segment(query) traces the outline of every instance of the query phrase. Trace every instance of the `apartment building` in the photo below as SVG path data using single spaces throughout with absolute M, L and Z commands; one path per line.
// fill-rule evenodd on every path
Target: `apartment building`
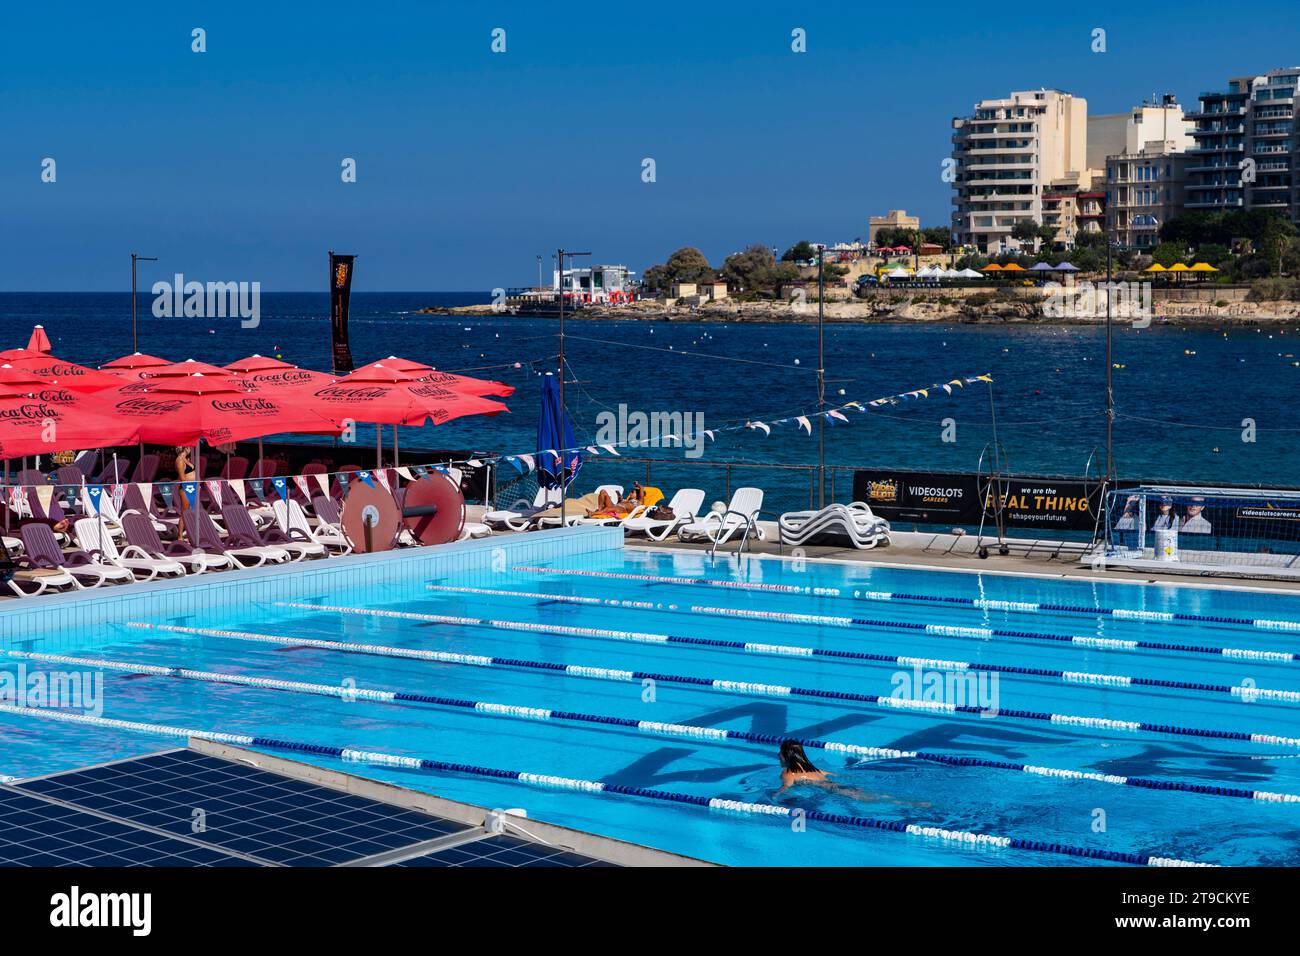
M 1015 91 L 1008 98 L 983 100 L 975 105 L 972 116 L 954 118 L 952 139 L 955 176 L 952 221 L 953 232 L 957 242 L 992 254 L 1017 245 L 1010 235 L 1017 222 L 1028 220 L 1038 225 L 1044 222 L 1044 195 L 1055 182 L 1065 183 L 1073 180 L 1084 188 L 1092 184 L 1080 182 L 1086 169 L 1087 105 L 1084 99 L 1057 90 Z
M 1194 126 L 1172 94 L 1165 94 L 1159 103 L 1145 102 L 1124 113 L 1088 116 L 1086 158 L 1088 167 L 1101 170 L 1105 168 L 1107 159 L 1116 155 L 1141 153 L 1151 142 L 1171 143 L 1170 152 L 1183 152 L 1196 146 L 1193 134 Z
M 1159 244 L 1159 228 L 1171 218 L 1182 212 L 1186 203 L 1187 170 L 1195 158 L 1186 151 L 1172 152 L 1167 149 L 1169 144 L 1151 143 L 1136 153 L 1126 153 L 1109 157 L 1106 165 L 1107 231 L 1113 242 L 1120 248 L 1144 250 Z
M 1300 223 L 1300 178 L 1297 167 L 1295 96 L 1300 77 L 1300 67 L 1273 70 L 1259 76 L 1231 78 L 1225 90 L 1200 93 L 1200 108 L 1188 116 L 1195 124 L 1193 158 L 1187 169 L 1186 209 L 1216 211 L 1238 208 L 1274 209 Z
M 1189 150 L 1195 148 L 1194 123 L 1186 117 L 1172 95 L 1165 95 L 1159 105 L 1144 104 L 1116 117 L 1122 120 L 1123 138 L 1115 138 L 1113 128 L 1099 129 L 1097 143 L 1108 147 L 1105 157 L 1106 231 L 1119 248 L 1148 249 L 1159 243 L 1159 228 L 1169 219 L 1182 211 L 1186 201 L 1187 170 L 1192 160 Z M 1094 145 L 1093 130 L 1090 124 L 1090 153 Z

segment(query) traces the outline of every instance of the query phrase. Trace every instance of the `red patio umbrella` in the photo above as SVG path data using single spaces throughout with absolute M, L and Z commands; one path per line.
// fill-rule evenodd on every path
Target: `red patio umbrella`
M 253 391 L 267 391 L 283 395 L 285 392 L 314 386 L 321 387 L 334 381 L 334 377 L 325 373 L 300 368 L 279 360 L 254 355 L 229 364 L 225 367 L 232 375 L 238 385 Z
M 49 355 L 37 353 L 7 359 L 14 367 L 41 377 L 66 388 L 78 391 L 89 392 L 110 388 L 121 384 L 121 377 L 105 372 L 68 362 Z
M 504 404 L 489 399 L 453 391 L 419 381 L 385 383 L 381 382 L 352 381 L 349 375 L 323 386 L 305 389 L 301 394 L 315 409 L 335 423 L 341 423 L 345 420 L 382 424 L 422 425 L 428 420 L 438 425 L 465 415 L 494 414 L 509 410 Z
M 108 371 L 116 374 L 163 366 L 171 364 L 170 360 L 140 352 L 136 352 L 100 365 L 101 371 Z
M 227 370 L 237 374 L 274 369 L 285 369 L 295 367 L 290 363 L 255 353 L 224 366 Z
M 38 324 L 34 327 L 28 342 L 27 349 L 37 352 L 44 353 L 49 353 L 51 350 L 51 343 L 42 325 Z
M 51 454 L 55 451 L 134 443 L 139 426 L 132 422 L 104 415 L 70 409 L 5 389 L 0 390 L 0 459 L 22 458 L 31 455 Z
M 193 445 L 202 440 L 214 445 L 288 432 L 333 433 L 341 429 L 303 402 L 283 400 L 241 389 L 229 378 L 221 379 L 196 374 L 187 377 L 126 384 L 95 397 L 108 414 L 139 426 L 139 441 L 160 444 Z
M 399 380 L 390 376 L 390 372 L 398 372 L 471 395 L 507 397 L 514 393 L 514 387 L 505 383 L 438 371 L 432 366 L 395 356 L 391 356 L 357 369 L 347 377 L 356 380 Z

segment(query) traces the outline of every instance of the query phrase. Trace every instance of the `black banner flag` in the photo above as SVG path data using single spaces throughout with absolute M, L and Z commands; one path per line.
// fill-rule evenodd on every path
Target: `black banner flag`
M 330 251 L 330 280 L 331 326 L 333 369 L 336 375 L 350 372 L 355 368 L 348 339 L 348 329 L 350 294 L 355 256 L 336 254 Z

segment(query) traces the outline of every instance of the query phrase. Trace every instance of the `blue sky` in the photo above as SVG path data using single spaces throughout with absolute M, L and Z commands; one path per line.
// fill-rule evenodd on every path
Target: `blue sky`
M 683 244 L 699 245 L 713 262 L 754 241 L 782 247 L 800 238 L 849 239 L 865 235 L 867 216 L 902 206 L 930 225 L 947 224 L 950 193 L 939 179 L 952 119 L 980 98 L 1046 85 L 1086 96 L 1091 112 L 1120 112 L 1153 93 L 1174 92 L 1186 105 L 1231 77 L 1296 61 L 1295 31 L 1269 17 L 1225 17 L 1223 3 L 1182 2 L 1173 17 L 1140 5 L 1090 12 L 1005 5 L 997 18 L 980 5 L 825 3 L 794 10 L 790 4 L 449 4 L 425 2 L 93 3 L 67 4 L 10 3 L 0 14 L 0 290 L 106 290 L 126 288 L 131 249 L 160 256 L 159 275 L 261 282 L 264 291 L 323 290 L 325 250 L 358 252 L 357 291 L 482 289 L 535 282 L 536 255 L 563 245 L 641 270 Z M 342 158 L 357 159 L 358 182 L 340 182 Z M 193 27 L 207 30 L 207 53 L 190 52 Z M 57 183 L 39 181 L 44 157 L 57 160 Z M 1090 51 L 1093 28 L 1107 29 L 1107 53 Z M 491 53 L 491 30 L 505 28 L 507 53 Z M 791 52 L 791 30 L 807 30 L 807 53 Z M 655 159 L 657 182 L 641 182 L 644 157 Z

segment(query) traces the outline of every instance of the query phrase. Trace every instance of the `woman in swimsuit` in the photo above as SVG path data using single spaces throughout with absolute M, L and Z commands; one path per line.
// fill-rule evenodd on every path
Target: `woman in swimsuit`
M 779 753 L 782 787 L 772 798 L 777 798 L 797 784 L 807 784 L 820 787 L 830 792 L 865 802 L 883 801 L 921 808 L 929 808 L 931 803 L 896 799 L 886 794 L 871 793 L 857 788 L 843 786 L 829 780 L 835 774 L 818 769 L 807 756 L 802 745 L 796 741 L 788 739 L 782 742 Z

